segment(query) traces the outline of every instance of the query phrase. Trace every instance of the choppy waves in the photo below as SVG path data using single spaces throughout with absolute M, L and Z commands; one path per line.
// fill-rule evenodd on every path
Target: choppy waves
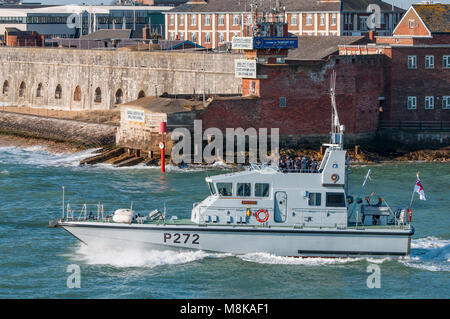
M 422 238 L 413 240 L 411 244 L 411 256 L 401 261 L 406 266 L 434 272 L 439 271 L 450 272 L 450 240 L 445 240 L 430 236 L 431 237 Z

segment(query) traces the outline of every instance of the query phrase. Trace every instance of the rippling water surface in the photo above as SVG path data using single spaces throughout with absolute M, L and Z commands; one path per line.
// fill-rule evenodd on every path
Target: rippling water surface
M 193 203 L 202 200 L 208 193 L 204 180 L 206 176 L 220 173 L 224 170 L 208 171 L 171 169 L 163 177 L 156 168 L 116 169 L 106 165 L 90 167 L 78 167 L 78 161 L 94 151 L 55 155 L 39 147 L 25 148 L 5 147 L 0 149 L 0 297 L 7 298 L 410 298 L 450 298 L 450 164 L 417 163 L 388 164 L 372 166 L 373 178 L 366 189 L 380 193 L 392 207 L 408 205 L 415 180 L 415 172 L 419 170 L 428 201 L 415 200 L 413 205 L 416 233 L 412 242 L 411 258 L 364 259 L 360 258 L 327 259 L 319 258 L 299 259 L 279 257 L 266 254 L 249 254 L 241 256 L 201 252 L 140 251 L 132 247 L 123 251 L 84 246 L 61 229 L 46 228 L 49 220 L 61 216 L 61 186 L 66 185 L 66 199 L 79 210 L 81 203 L 104 203 L 106 211 L 110 212 L 119 207 L 128 207 L 132 204 L 135 210 L 145 212 L 155 208 L 162 210 L 165 202 L 169 214 L 188 218 Z M 80 265 L 81 272 L 81 289 L 67 289 L 67 267 L 72 264 Z M 366 283 L 369 264 L 378 264 L 381 270 L 381 289 L 368 289 Z M 352 194 L 358 193 L 362 181 L 369 167 L 353 167 L 350 178 Z

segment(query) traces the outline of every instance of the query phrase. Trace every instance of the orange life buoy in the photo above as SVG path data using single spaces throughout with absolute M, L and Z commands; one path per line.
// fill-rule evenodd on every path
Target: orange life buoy
M 260 223 L 264 223 L 265 222 L 269 219 L 269 214 L 266 210 L 262 209 L 259 209 L 256 214 L 256 218 Z M 260 214 L 263 213 L 265 214 L 265 218 L 263 219 L 260 218 Z

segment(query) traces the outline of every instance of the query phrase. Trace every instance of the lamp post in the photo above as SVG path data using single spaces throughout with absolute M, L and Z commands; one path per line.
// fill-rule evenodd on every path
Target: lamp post
M 162 141 L 159 145 L 159 146 L 161 150 L 161 173 L 165 173 L 165 146 L 164 135 L 167 131 L 167 122 L 160 122 L 160 132 L 162 135 Z

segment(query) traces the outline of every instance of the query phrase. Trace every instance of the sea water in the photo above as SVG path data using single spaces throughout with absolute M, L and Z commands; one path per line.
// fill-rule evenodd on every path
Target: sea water
M 428 199 L 420 202 L 416 193 L 413 204 L 413 222 L 416 232 L 412 241 L 410 258 L 314 258 L 300 259 L 257 253 L 240 256 L 200 251 L 142 251 L 131 245 L 127 251 L 85 246 L 60 228 L 47 228 L 49 219 L 61 217 L 62 185 L 66 186 L 65 199 L 78 211 L 84 203 L 103 203 L 105 212 L 110 213 L 116 209 L 133 207 L 137 212 L 146 213 L 156 208 L 163 210 L 165 204 L 169 216 L 189 217 L 192 203 L 200 201 L 209 194 L 204 177 L 230 171 L 227 167 L 216 167 L 213 171 L 192 169 L 184 170 L 169 167 L 168 172 L 162 175 L 157 168 L 139 167 L 117 169 L 108 165 L 78 166 L 80 160 L 93 154 L 95 149 L 74 154 L 53 154 L 40 147 L 21 148 L 4 147 L 0 149 L 0 298 L 450 298 L 450 163 L 399 163 L 351 167 L 350 191 L 356 197 L 367 170 L 372 169 L 372 179 L 367 183 L 365 195 L 374 192 L 382 196 L 392 208 L 409 205 L 418 170 Z M 73 265 L 78 265 L 80 272 L 80 288 L 72 288 L 67 284 Z M 372 265 L 379 267 L 380 288 L 369 288 L 368 279 Z

